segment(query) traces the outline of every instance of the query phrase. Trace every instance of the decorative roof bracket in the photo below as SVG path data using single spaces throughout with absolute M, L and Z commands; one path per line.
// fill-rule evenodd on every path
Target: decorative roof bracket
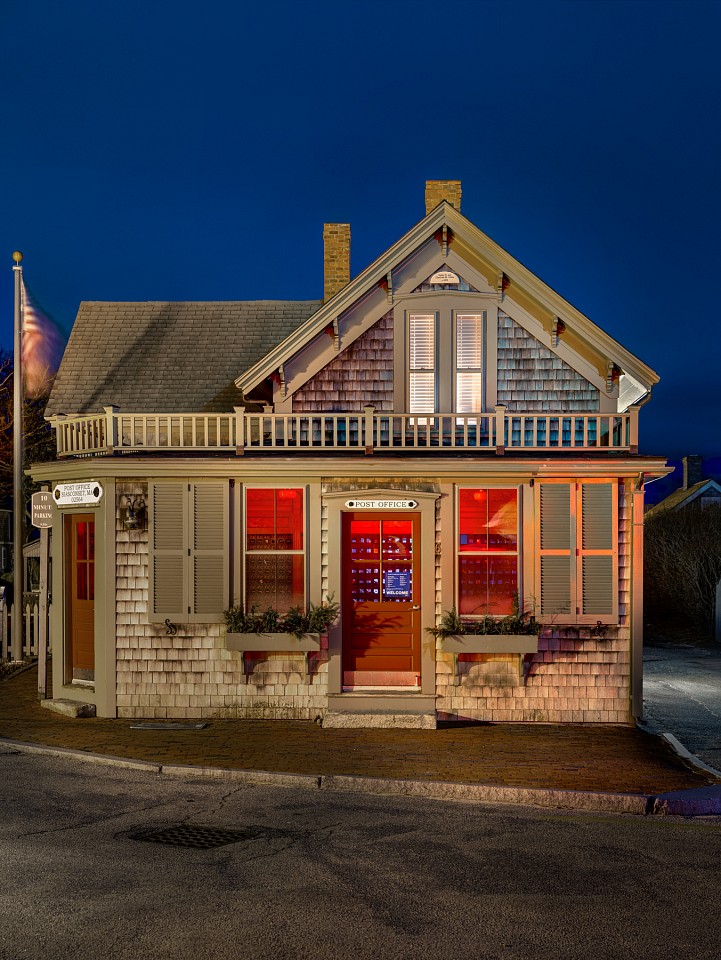
M 444 223 L 442 229 L 442 254 L 445 260 L 448 255 L 448 246 L 449 242 L 448 237 L 448 229 L 447 224 Z
M 284 366 L 283 364 L 280 364 L 278 369 L 279 383 L 281 390 L 281 394 L 283 398 L 287 397 L 287 384 L 285 379 Z
M 497 299 L 500 304 L 503 300 L 505 287 L 504 282 L 504 274 L 502 271 L 498 271 L 496 279 L 496 287 Z
M 552 323 L 551 342 L 551 346 L 555 348 L 558 346 L 559 341 L 566 329 L 566 326 L 562 319 L 558 317 L 553 317 Z
M 333 330 L 333 334 L 334 348 L 336 352 L 340 352 L 340 340 L 339 323 L 338 318 L 335 318 L 332 323 Z
M 606 392 L 609 396 L 614 394 L 621 372 L 612 360 L 607 361 L 606 376 Z
M 387 290 L 386 288 L 387 301 L 389 304 L 393 304 L 393 284 L 392 271 L 388 271 L 386 277 Z

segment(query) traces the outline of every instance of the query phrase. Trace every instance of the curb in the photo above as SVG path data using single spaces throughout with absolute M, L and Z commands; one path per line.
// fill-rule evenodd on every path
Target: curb
M 174 777 L 192 777 L 229 780 L 250 785 L 313 789 L 337 792 L 497 804 L 511 804 L 595 812 L 666 816 L 704 816 L 721 814 L 721 785 L 704 787 L 653 795 L 519 787 L 440 781 L 407 780 L 341 775 L 310 775 L 173 764 L 163 765 L 151 761 L 133 760 L 57 747 L 50 747 L 0 738 L 0 746 L 22 753 L 76 760 L 83 762 Z

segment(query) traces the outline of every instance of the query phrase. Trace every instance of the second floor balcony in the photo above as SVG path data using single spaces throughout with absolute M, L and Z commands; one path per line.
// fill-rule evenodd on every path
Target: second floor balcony
M 417 414 L 381 412 L 370 406 L 354 413 L 299 413 L 249 412 L 243 407 L 228 413 L 127 413 L 108 406 L 99 414 L 52 418 L 59 457 L 165 452 L 182 454 L 212 452 L 232 454 L 363 453 L 367 455 L 404 452 L 430 455 L 460 453 L 585 453 L 602 452 L 636 453 L 638 442 L 638 407 L 621 413 L 510 412 L 501 404 L 491 412 L 476 414 Z

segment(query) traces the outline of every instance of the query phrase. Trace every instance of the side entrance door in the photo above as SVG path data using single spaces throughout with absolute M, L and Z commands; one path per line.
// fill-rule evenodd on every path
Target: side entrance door
M 67 611 L 67 671 L 71 681 L 94 682 L 94 573 L 95 551 L 94 517 L 91 513 L 66 516 L 66 554 L 68 567 L 66 571 Z
M 420 513 L 401 514 L 365 511 L 343 513 L 342 537 L 343 688 L 372 687 L 415 687 L 420 685 Z

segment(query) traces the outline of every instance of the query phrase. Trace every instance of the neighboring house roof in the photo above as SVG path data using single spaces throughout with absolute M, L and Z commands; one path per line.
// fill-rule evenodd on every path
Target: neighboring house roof
M 705 479 L 687 488 L 680 488 L 652 507 L 646 512 L 646 518 L 669 510 L 676 510 L 684 508 L 700 498 L 708 498 L 717 502 L 721 507 L 721 485 L 711 479 Z
M 361 299 L 384 284 L 393 272 L 419 257 L 424 247 L 438 240 L 435 249 L 439 252 L 443 228 L 447 230 L 449 254 L 439 257 L 439 263 L 446 263 L 454 270 L 466 263 L 483 276 L 493 290 L 501 285 L 503 298 L 514 302 L 517 309 L 508 311 L 515 319 L 518 312 L 532 316 L 550 334 L 555 317 L 563 321 L 565 340 L 589 353 L 600 375 L 605 376 L 606 365 L 611 361 L 637 384 L 628 400 L 630 404 L 649 391 L 660 380 L 657 374 L 516 260 L 446 201 L 442 201 L 436 208 L 326 303 L 284 341 L 236 379 L 236 385 L 247 393 L 300 351 Z
M 202 412 L 227 411 L 242 402 L 242 395 L 234 383 L 239 373 L 254 365 L 318 309 L 322 301 L 229 301 L 225 302 L 83 302 L 80 307 L 46 410 L 46 415 L 98 412 L 110 404 L 132 412 Z

